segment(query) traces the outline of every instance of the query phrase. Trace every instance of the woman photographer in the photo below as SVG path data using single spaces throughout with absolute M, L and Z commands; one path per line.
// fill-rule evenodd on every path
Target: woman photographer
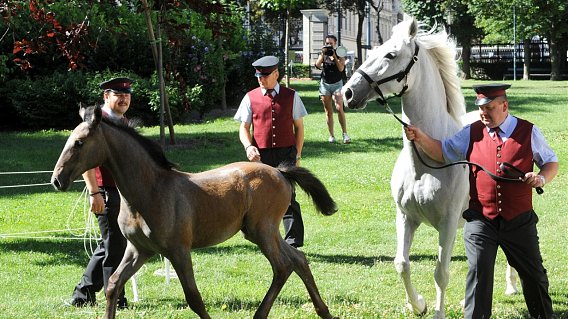
M 335 48 L 338 39 L 333 35 L 327 35 L 325 39 L 325 44 L 315 64 L 315 68 L 322 69 L 319 92 L 325 111 L 327 119 L 327 123 L 329 134 L 328 142 L 335 143 L 333 113 L 332 102 L 332 97 L 335 101 L 335 104 L 338 115 L 338 119 L 342 129 L 343 143 L 350 143 L 351 140 L 347 133 L 347 128 L 341 92 L 343 84 L 343 76 L 345 68 L 345 58 L 337 56 Z

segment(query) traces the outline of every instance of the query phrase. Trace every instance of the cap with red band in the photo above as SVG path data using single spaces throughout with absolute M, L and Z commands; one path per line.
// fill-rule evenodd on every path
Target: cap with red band
M 100 88 L 106 91 L 108 90 L 117 93 L 131 93 L 131 85 L 133 81 L 131 79 L 124 77 L 117 77 L 119 78 L 114 78 L 104 82 L 100 83 Z
M 475 105 L 480 106 L 489 103 L 494 99 L 501 96 L 506 96 L 506 90 L 512 86 L 508 84 L 496 83 L 489 84 L 475 85 L 473 87 L 477 95 Z

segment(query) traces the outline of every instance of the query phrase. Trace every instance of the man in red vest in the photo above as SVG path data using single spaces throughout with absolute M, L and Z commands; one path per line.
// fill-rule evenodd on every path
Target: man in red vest
M 508 173 L 503 163 L 509 163 L 525 173 L 520 183 L 496 181 L 480 169 L 472 166 L 470 173 L 470 196 L 469 207 L 462 215 L 467 222 L 464 226 L 464 239 L 469 271 L 466 280 L 464 315 L 466 319 L 489 319 L 491 315 L 494 271 L 497 249 L 500 245 L 510 265 L 518 271 L 522 284 L 524 297 L 530 314 L 533 318 L 549 319 L 553 316 L 552 302 L 548 292 L 549 281 L 542 261 L 536 225 L 538 218 L 532 207 L 532 188 L 542 187 L 556 176 L 558 169 L 558 159 L 537 127 L 528 121 L 510 115 L 506 90 L 511 86 L 506 84 L 487 84 L 474 86 L 477 97 L 475 104 L 479 107 L 481 120 L 465 127 L 455 135 L 442 141 L 433 139 L 418 128 L 411 125 L 405 129 L 407 138 L 414 141 L 432 159 L 447 163 L 459 160 L 466 160 L 479 164 L 497 176 L 507 177 Z M 537 173 L 533 171 L 533 162 L 541 170 Z
M 304 142 L 304 132 L 303 117 L 308 114 L 297 92 L 293 90 L 279 85 L 278 57 L 272 56 L 266 56 L 255 61 L 252 65 L 255 69 L 255 75 L 258 79 L 259 87 L 248 92 L 243 98 L 234 118 L 240 122 L 239 137 L 249 161 L 259 161 L 273 167 L 284 164 L 299 166 Z M 304 227 L 299 203 L 295 199 L 295 193 L 293 193 L 290 205 L 283 219 L 286 242 L 295 247 L 303 247 L 304 233 Z
M 111 174 L 103 167 L 98 167 L 85 172 L 83 176 L 89 193 L 91 211 L 97 216 L 102 239 L 93 253 L 80 281 L 75 288 L 69 305 L 80 307 L 94 304 L 96 300 L 96 293 L 108 285 L 108 280 L 117 268 L 124 254 L 127 242 L 120 230 L 117 220 L 120 209 L 120 195 Z M 128 120 L 124 117 L 124 113 L 129 109 L 131 98 L 131 79 L 121 77 L 112 79 L 99 84 L 103 91 L 104 103 L 102 110 L 103 116 L 127 124 Z M 127 308 L 127 301 L 123 290 L 119 295 L 118 308 Z

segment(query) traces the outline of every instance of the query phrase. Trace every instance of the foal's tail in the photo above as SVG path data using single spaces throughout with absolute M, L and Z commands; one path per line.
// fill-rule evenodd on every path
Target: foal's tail
M 323 184 L 320 180 L 307 169 L 302 167 L 285 165 L 279 165 L 277 168 L 292 185 L 297 184 L 306 192 L 309 197 L 311 197 L 314 204 L 319 212 L 325 215 L 333 215 L 338 209 L 336 204 Z

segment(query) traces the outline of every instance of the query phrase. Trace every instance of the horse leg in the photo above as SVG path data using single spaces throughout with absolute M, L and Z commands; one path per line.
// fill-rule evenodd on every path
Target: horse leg
M 516 286 L 518 276 L 517 271 L 511 266 L 507 263 L 506 278 L 506 288 L 505 295 L 513 295 L 518 293 L 517 284 Z
M 266 236 L 258 235 L 263 232 L 257 232 L 254 236 L 249 232 L 248 237 L 251 241 L 257 243 L 262 252 L 269 261 L 272 267 L 273 273 L 273 279 L 270 287 L 254 316 L 254 319 L 267 318 L 275 300 L 287 280 L 293 271 L 297 273 L 304 283 L 307 289 L 316 311 L 321 318 L 330 319 L 334 318 L 330 313 L 328 308 L 322 299 L 319 292 L 305 256 L 302 252 L 294 248 L 285 242 L 280 235 L 277 229 L 271 229 Z
M 405 288 L 407 300 L 407 307 L 417 315 L 424 315 L 427 311 L 426 304 L 422 296 L 418 294 L 411 282 L 411 276 L 409 254 L 409 250 L 411 246 L 414 234 L 419 225 L 418 223 L 409 220 L 406 215 L 402 213 L 397 206 L 396 226 L 397 240 L 397 252 L 394 260 L 395 268 L 402 280 Z
M 106 298 L 105 319 L 114 319 L 116 315 L 116 309 L 119 295 L 128 279 L 132 277 L 141 267 L 153 254 L 151 254 L 140 252 L 129 242 L 128 243 L 123 258 L 116 271 L 110 276 L 106 292 Z
M 179 249 L 168 256 L 167 256 L 174 268 L 182 286 L 186 301 L 191 309 L 202 319 L 209 319 L 211 318 L 206 310 L 203 300 L 198 290 L 195 280 L 190 253 L 184 249 Z
M 439 244 L 438 259 L 436 265 L 435 275 L 436 293 L 436 302 L 434 318 L 439 319 L 445 318 L 445 294 L 449 281 L 449 266 L 455 241 L 458 220 L 455 218 L 448 218 L 447 222 L 442 225 L 438 230 L 439 234 Z

